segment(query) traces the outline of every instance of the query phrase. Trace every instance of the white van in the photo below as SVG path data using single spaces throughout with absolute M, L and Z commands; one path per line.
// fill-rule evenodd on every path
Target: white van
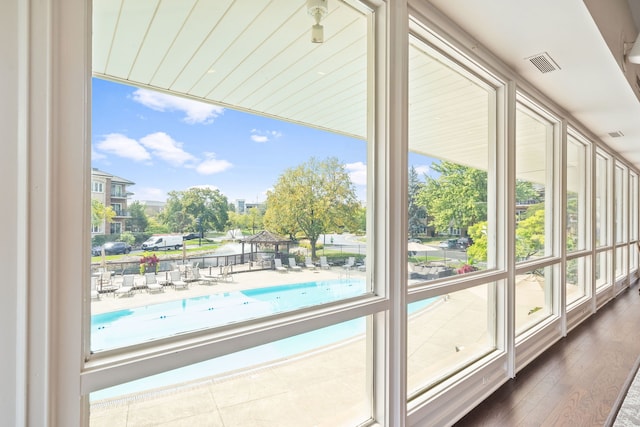
M 177 250 L 181 248 L 183 244 L 183 239 L 182 235 L 154 235 L 142 244 L 142 249 L 156 251 L 160 249 L 168 250 L 173 249 Z

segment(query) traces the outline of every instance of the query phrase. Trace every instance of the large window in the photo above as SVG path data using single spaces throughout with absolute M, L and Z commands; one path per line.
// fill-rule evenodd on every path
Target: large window
M 590 240 L 592 234 L 590 224 L 591 215 L 589 209 L 591 198 L 589 193 L 590 185 L 590 166 L 589 144 L 581 138 L 570 133 L 567 138 L 566 161 L 566 199 L 565 206 L 566 248 L 567 256 L 565 276 L 566 290 L 565 288 L 566 303 L 568 307 L 591 294 L 591 256 L 579 256 L 575 254 L 591 247 Z
M 535 106 L 523 100 L 518 104 L 516 112 L 515 181 L 516 214 L 515 247 L 516 262 L 530 267 L 519 267 L 516 273 L 515 286 L 515 305 L 516 333 L 522 334 L 555 313 L 557 297 L 557 275 L 553 266 L 538 264 L 541 260 L 554 254 L 554 239 L 558 238 L 554 230 L 554 190 L 557 184 L 556 176 L 557 164 L 554 160 L 557 146 L 554 132 L 555 126 L 551 118 Z
M 485 283 L 461 286 L 460 281 L 478 271 L 495 270 L 497 265 L 496 236 L 496 121 L 497 89 L 458 63 L 439 54 L 418 38 L 410 37 L 409 64 L 408 225 L 410 238 L 407 244 L 409 286 L 441 285 L 436 296 L 418 300 L 408 305 L 408 337 L 407 368 L 408 398 L 414 399 L 474 364 L 504 344 L 498 337 L 498 302 L 504 290 L 504 283 L 491 277 L 482 279 Z
M 90 367 L 109 365 L 112 375 L 90 374 L 91 425 L 127 417 L 130 422 L 161 423 L 295 425 L 313 424 L 336 425 L 365 423 L 373 414 L 370 340 L 384 287 L 377 288 L 370 270 L 373 254 L 367 229 L 370 165 L 373 84 L 371 77 L 377 50 L 373 10 L 357 2 L 331 2 L 326 17 L 321 3 L 310 17 L 306 2 L 203 1 L 192 3 L 170 2 L 136 5 L 95 0 L 93 10 L 92 163 L 128 184 L 111 184 L 110 198 L 130 198 L 141 203 L 110 203 L 115 215 L 128 215 L 142 233 L 123 233 L 120 244 L 107 243 L 91 259 L 91 296 L 86 355 Z M 106 215 L 112 234 L 121 234 L 122 225 Z M 151 359 L 142 370 L 135 367 L 141 351 Z M 146 204 L 164 206 L 160 214 L 144 210 Z M 126 243 L 134 246 L 131 254 L 116 251 Z M 111 356 L 125 360 L 117 368 L 108 363 Z M 323 18 L 321 29 L 314 20 L 316 11 Z M 189 347 L 196 340 L 208 349 Z M 179 361 L 170 355 L 182 351 Z

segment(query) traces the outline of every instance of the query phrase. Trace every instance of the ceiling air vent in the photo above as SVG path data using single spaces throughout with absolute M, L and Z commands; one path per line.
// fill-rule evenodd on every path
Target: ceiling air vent
M 616 131 L 612 132 L 609 132 L 608 135 L 613 138 L 617 138 L 622 137 L 625 135 L 620 131 Z
M 547 73 L 555 71 L 560 69 L 556 62 L 552 59 L 548 53 L 544 52 L 543 53 L 529 57 L 524 59 L 528 60 L 532 64 L 542 73 Z

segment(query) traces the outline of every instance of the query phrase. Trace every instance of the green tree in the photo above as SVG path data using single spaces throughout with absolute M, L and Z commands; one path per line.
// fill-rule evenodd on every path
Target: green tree
M 262 229 L 263 225 L 264 214 L 261 210 L 256 207 L 249 209 L 246 215 L 246 228 L 251 230 L 251 234 L 256 234 L 258 229 Z
M 354 187 L 344 166 L 335 157 L 320 161 L 313 158 L 298 167 L 286 170 L 279 178 L 274 187 L 267 195 L 267 208 L 264 218 L 265 228 L 286 235 L 294 237 L 300 232 L 311 242 L 312 257 L 316 257 L 316 243 L 320 234 L 345 229 L 355 230 L 357 226 L 357 216 L 359 205 Z
M 469 264 L 476 264 L 479 262 L 487 262 L 487 247 L 488 243 L 487 232 L 487 221 L 482 221 L 472 225 L 468 229 L 468 234 L 473 240 L 473 244 L 467 248 L 467 257 Z
M 145 206 L 138 201 L 134 201 L 133 203 L 129 205 L 129 214 L 131 218 L 127 220 L 127 230 L 134 232 L 142 232 L 146 231 L 148 224 L 148 218 L 145 212 Z
M 162 223 L 166 225 L 172 232 L 200 231 L 196 219 L 200 218 L 201 224 L 203 230 L 224 230 L 228 220 L 228 203 L 227 198 L 216 189 L 202 188 L 192 188 L 185 191 L 171 191 L 164 210 L 160 216 Z
M 128 243 L 130 245 L 134 245 L 135 241 L 135 237 L 132 232 L 128 231 L 124 231 L 126 232 L 121 233 L 120 237 L 120 241 Z
M 426 209 L 437 232 L 448 232 L 450 227 L 466 229 L 473 224 L 487 219 L 487 172 L 450 162 L 446 161 L 439 163 L 431 164 L 431 169 L 438 173 L 438 178 L 427 177 L 427 183 L 419 189 L 416 199 L 416 204 Z
M 148 220 L 147 232 L 153 234 L 162 234 L 169 233 L 170 231 L 167 225 L 164 224 L 160 222 L 158 218 L 153 217 L 149 217 Z
M 415 237 L 423 231 L 426 225 L 426 219 L 427 213 L 425 207 L 418 202 L 419 194 L 424 184 L 419 180 L 418 173 L 412 165 L 408 174 L 408 228 L 410 237 Z
M 91 203 L 91 222 L 93 227 L 100 227 L 106 220 L 106 223 L 111 223 L 116 214 L 111 206 L 106 206 L 99 201 L 92 198 Z
M 529 207 L 523 219 L 518 222 L 516 229 L 516 256 L 518 260 L 526 260 L 544 249 L 545 237 L 545 216 L 544 203 L 539 203 Z

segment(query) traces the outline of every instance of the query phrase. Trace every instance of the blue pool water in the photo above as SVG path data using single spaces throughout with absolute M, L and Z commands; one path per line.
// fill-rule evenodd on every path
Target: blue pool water
M 93 351 L 98 351 L 126 346 L 188 332 L 266 316 L 274 314 L 362 295 L 366 292 L 365 281 L 361 279 L 349 279 L 312 282 L 215 294 L 168 302 L 141 307 L 94 315 L 91 322 L 91 347 Z
M 363 294 L 365 290 L 365 281 L 354 279 L 316 282 L 226 293 L 188 299 L 92 316 L 92 348 L 112 348 L 167 336 L 172 334 L 195 330 L 333 301 Z M 175 370 L 92 393 L 91 400 L 98 400 L 143 391 L 162 386 L 184 382 L 232 371 L 267 362 L 332 344 L 364 333 L 366 326 L 364 317 L 353 320 L 213 359 Z M 425 307 L 431 300 L 409 304 L 409 313 Z

